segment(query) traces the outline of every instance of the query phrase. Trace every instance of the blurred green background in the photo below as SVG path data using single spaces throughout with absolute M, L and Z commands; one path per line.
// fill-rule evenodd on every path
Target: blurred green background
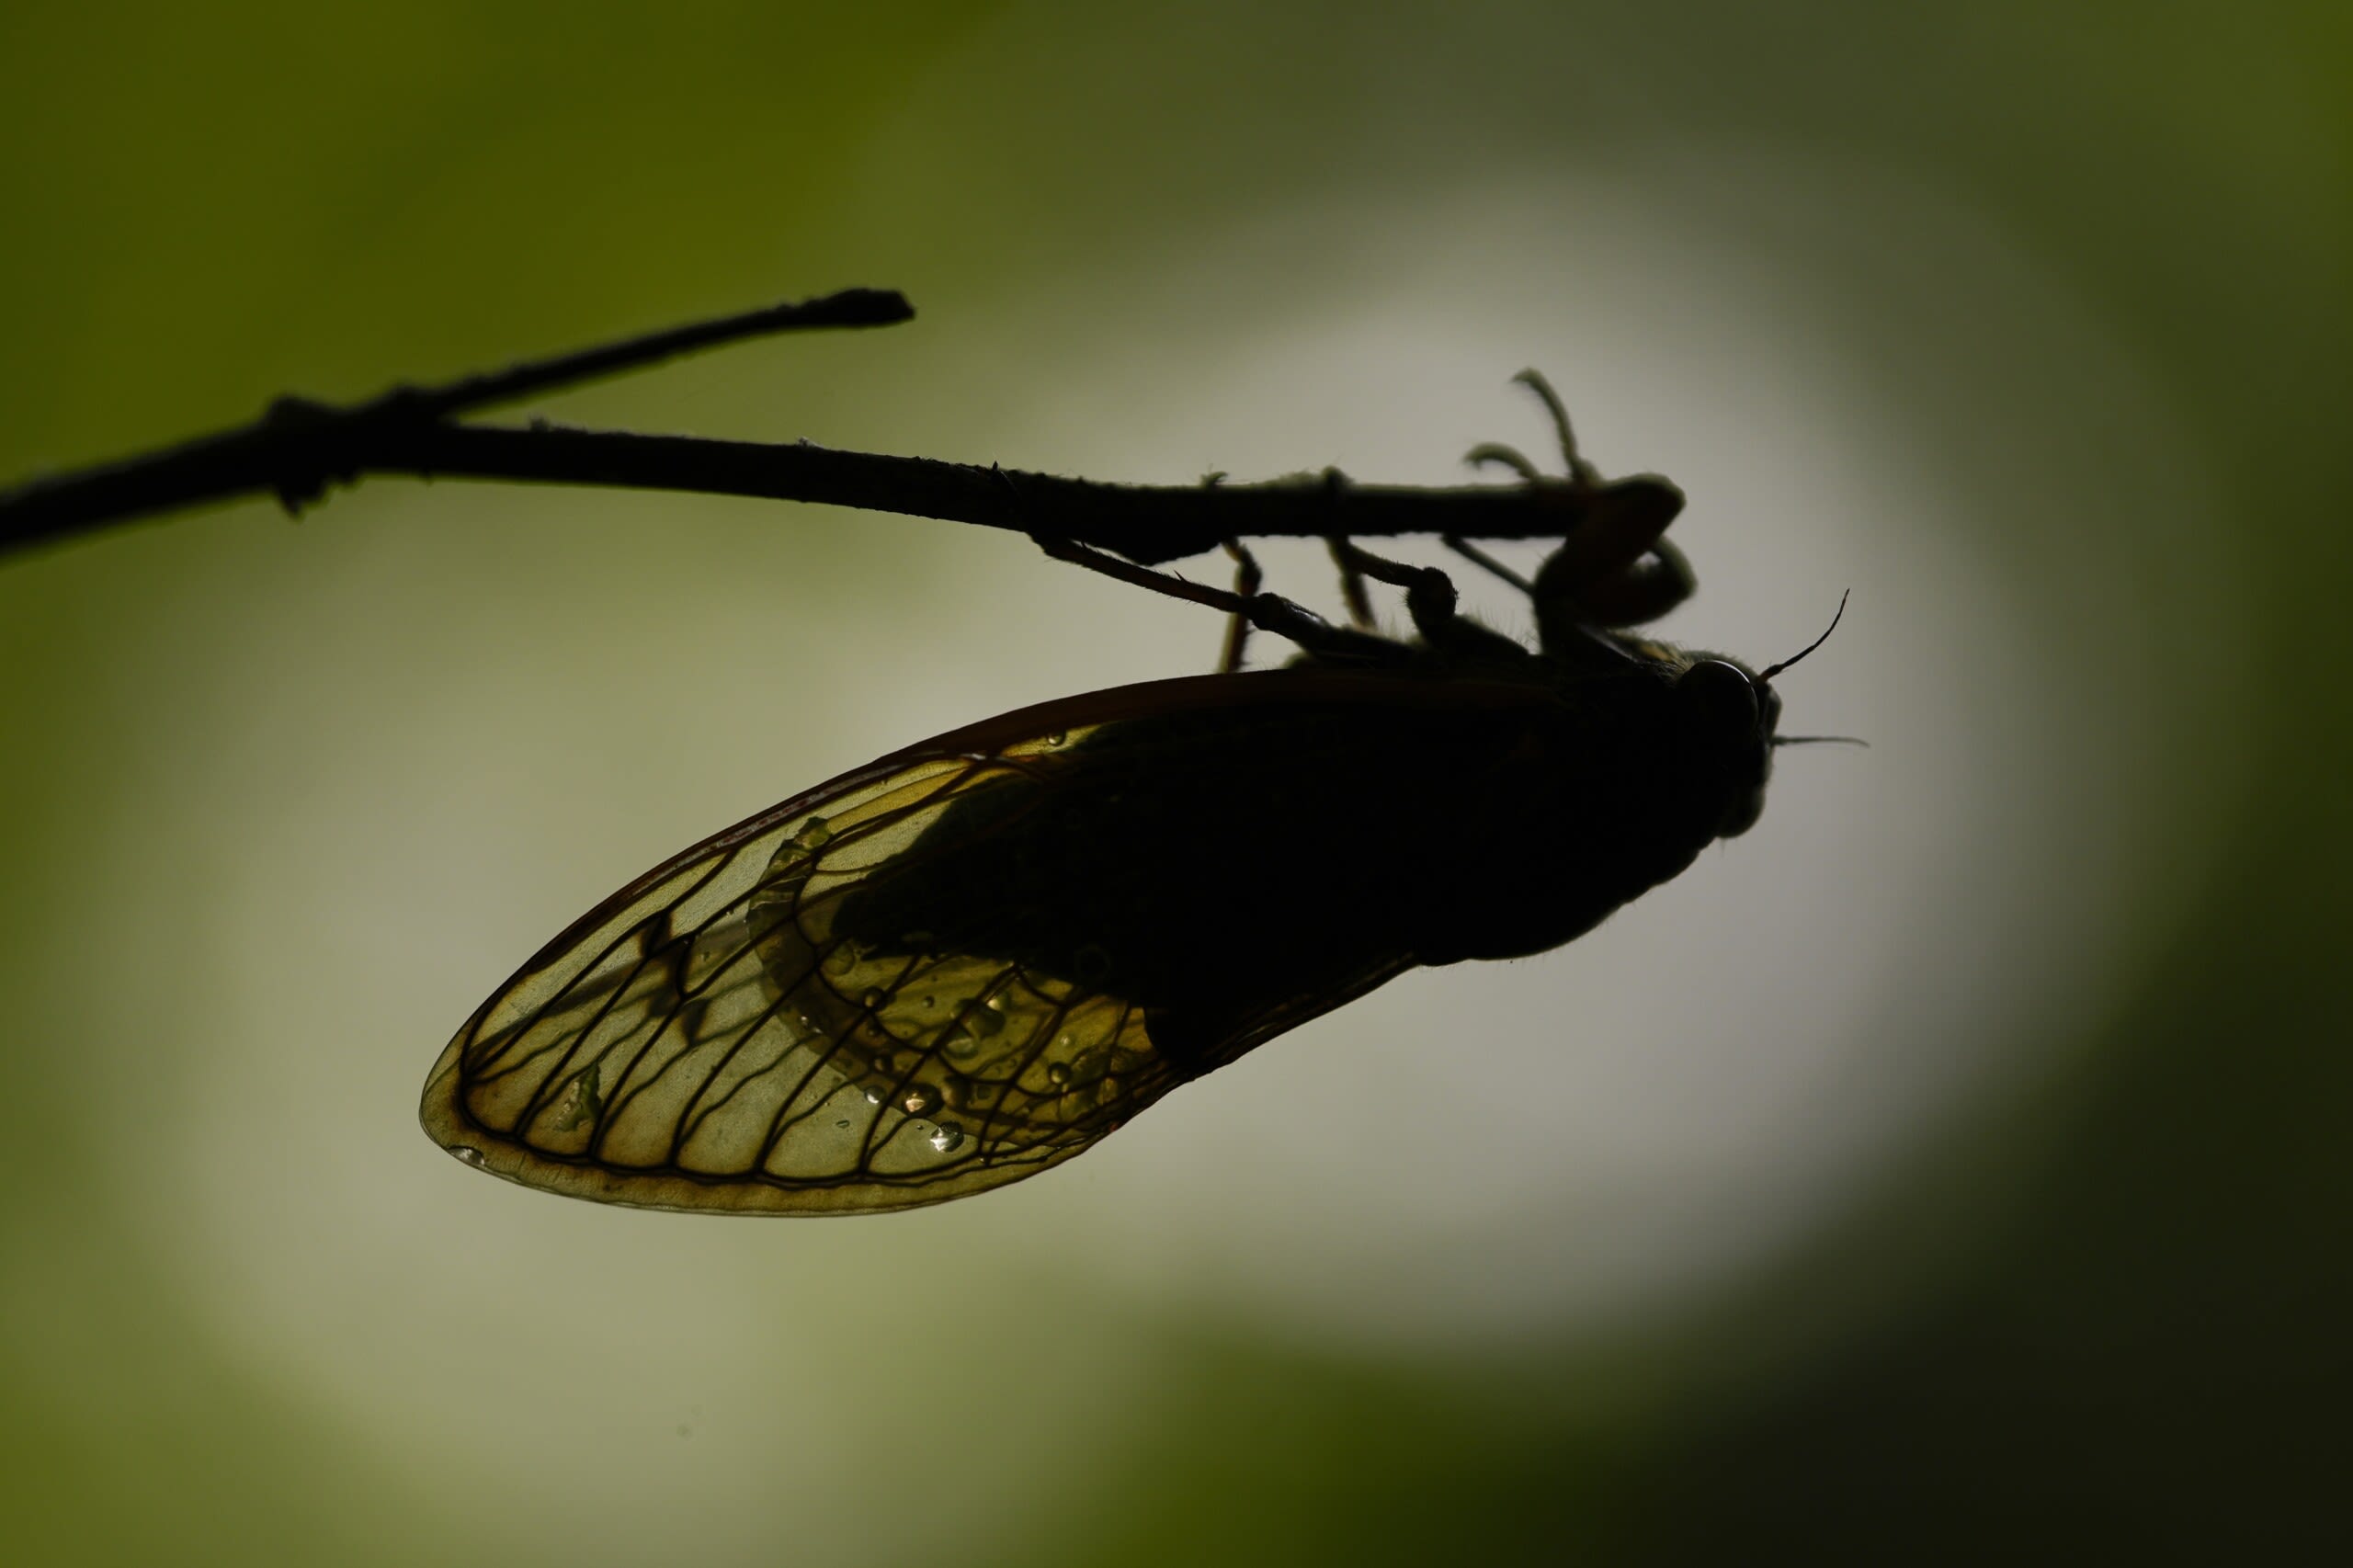
M 0 562 L 6 1122 L 0 1208 L 0 1518 L 12 1561 L 806 1564 L 1830 1561 L 2299 1560 L 2341 1524 L 2348 1345 L 2347 494 L 2353 330 L 2353 26 L 2343 5 L 722 5 L 410 4 L 12 8 L 0 17 L 0 479 L 109 456 L 244 417 L 281 390 L 338 397 L 851 283 L 907 289 L 913 326 L 745 347 L 551 403 L 556 416 L 1168 482 L 1313 468 L 1442 483 L 1472 441 L 1543 439 L 1509 373 L 1548 368 L 1604 471 L 1673 474 L 1702 590 L 1665 632 L 1765 662 L 1802 646 L 1852 586 L 1846 626 L 1786 687 L 1790 729 L 1865 734 L 1873 750 L 1787 753 L 1761 827 L 1562 954 L 1414 976 L 1183 1093 L 1080 1163 L 969 1205 L 841 1223 L 609 1212 L 483 1180 L 432 1149 L 413 1122 L 421 1077 L 468 1012 L 554 930 L 648 864 L 782 796 L 929 733 L 1060 693 L 1208 666 L 1214 619 L 1046 562 L 1017 538 L 873 515 L 655 496 L 372 481 L 296 525 L 254 502 Z M 1273 551 L 1275 586 L 1328 604 L 1313 552 Z

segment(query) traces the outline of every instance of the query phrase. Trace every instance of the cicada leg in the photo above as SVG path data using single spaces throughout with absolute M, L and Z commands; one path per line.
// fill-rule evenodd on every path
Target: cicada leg
M 1365 581 L 1365 574 L 1354 551 L 1353 542 L 1344 536 L 1324 536 L 1327 549 L 1339 573 L 1343 597 L 1352 626 L 1360 631 L 1375 631 L 1375 622 Z
M 1462 536 L 1455 534 L 1441 535 L 1441 541 L 1447 548 L 1496 577 L 1532 597 L 1535 590 L 1533 583 L 1524 575 L 1479 548 Z
M 1689 597 L 1697 584 L 1688 561 L 1662 535 L 1684 505 L 1681 492 L 1665 480 L 1643 476 L 1607 483 L 1580 453 L 1563 402 L 1543 375 L 1530 368 L 1513 378 L 1538 397 L 1552 425 L 1570 487 L 1580 502 L 1575 523 L 1530 584 L 1477 551 L 1465 541 L 1449 537 L 1449 547 L 1525 588 L 1531 597 L 1543 645 L 1561 653 L 1610 630 L 1634 626 L 1657 619 Z M 1489 443 L 1472 449 L 1464 460 L 1474 466 L 1492 463 L 1508 468 L 1532 484 L 1545 480 L 1534 463 L 1510 446 Z
M 1258 594 L 1263 585 L 1263 574 L 1254 555 L 1236 539 L 1229 539 L 1222 543 L 1225 551 L 1236 562 L 1233 593 L 1237 598 L 1247 600 Z M 1251 624 L 1245 615 L 1237 611 L 1229 615 L 1222 652 L 1218 669 L 1220 673 L 1236 673 L 1242 668 Z
M 1459 594 L 1449 575 L 1435 567 L 1411 565 L 1381 556 L 1346 540 L 1334 541 L 1335 558 L 1358 575 L 1404 588 L 1407 611 L 1423 643 L 1457 666 L 1488 665 L 1524 665 L 1530 655 L 1519 642 L 1459 614 Z
M 1196 584 L 1178 575 L 1144 567 L 1062 536 L 1034 532 L 1030 537 L 1047 555 L 1142 587 L 1240 617 L 1252 628 L 1286 638 L 1317 658 L 1358 665 L 1394 665 L 1410 662 L 1412 649 L 1387 638 L 1335 626 L 1294 602 L 1265 590 L 1245 595 Z

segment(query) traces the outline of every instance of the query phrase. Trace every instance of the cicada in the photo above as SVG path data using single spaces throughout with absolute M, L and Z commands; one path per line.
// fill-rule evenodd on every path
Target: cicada
M 1173 1090 L 1419 966 L 1532 955 L 1563 944 L 1756 821 L 1778 734 L 1777 673 L 1633 633 L 1692 591 L 1690 568 L 1663 536 L 1683 496 L 1655 476 L 1604 483 L 1579 457 L 1557 396 L 1529 372 L 1553 418 L 1569 474 L 1548 478 L 1508 448 L 1473 450 L 1561 494 L 1570 527 L 1530 582 L 1461 540 L 1447 541 L 1529 594 L 1540 642 L 1533 650 L 1459 613 L 1451 580 L 1332 540 L 1357 625 L 1335 626 L 1258 587 L 1247 552 L 1234 593 L 1193 585 L 1045 537 L 1049 552 L 1227 609 L 1233 618 L 1222 671 L 1094 692 L 1017 710 L 897 751 L 713 835 L 628 884 L 553 939 L 467 1021 L 431 1072 L 421 1108 L 426 1131 L 463 1161 L 521 1184 L 604 1202 L 688 1210 L 803 1214 L 881 1211 L 938 1203 L 1017 1180 L 1078 1154 Z M 1365 578 L 1404 586 L 1411 637 L 1371 630 Z M 1299 644 L 1287 667 L 1243 672 L 1243 641 L 1255 626 Z

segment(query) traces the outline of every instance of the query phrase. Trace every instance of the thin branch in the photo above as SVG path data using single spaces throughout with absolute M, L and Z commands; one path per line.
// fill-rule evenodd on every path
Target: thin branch
M 374 468 L 368 455 L 381 443 L 458 415 L 656 364 L 685 353 L 790 330 L 890 325 L 912 319 L 915 311 L 902 293 L 853 289 L 804 301 L 789 302 L 631 338 L 431 387 L 400 386 L 364 403 L 340 407 L 296 396 L 278 398 L 259 421 L 185 443 L 81 471 L 40 478 L 0 494 L 0 552 L 157 514 L 252 494 L 275 494 L 290 513 L 323 495 L 328 483 Z
M 805 442 L 772 444 L 572 428 L 536 421 L 524 427 L 459 423 L 451 415 L 652 363 L 679 353 L 791 328 L 889 324 L 914 313 L 896 293 L 858 290 L 713 321 L 426 389 L 403 388 L 345 408 L 289 397 L 253 425 L 113 464 L 34 482 L 0 496 L 0 553 L 165 511 L 244 494 L 274 494 L 290 512 L 368 474 L 631 487 L 833 504 L 1063 537 L 1153 564 L 1199 553 L 1234 538 L 1444 534 L 1480 540 L 1563 537 L 1589 510 L 1639 491 L 1653 506 L 1675 487 L 1651 475 L 1602 483 L 1537 476 L 1518 484 L 1431 488 L 1357 484 L 1335 470 L 1261 483 L 1164 486 L 1114 484 L 987 467 L 824 449 Z
M 1258 483 L 1162 486 L 1111 483 L 987 466 L 830 449 L 806 442 L 771 444 L 535 425 L 528 427 L 436 424 L 389 430 L 352 472 L 600 485 L 820 503 L 1065 537 L 1152 565 L 1212 551 L 1229 538 L 1350 536 L 1370 538 L 1448 532 L 1484 540 L 1559 539 L 1590 508 L 1633 488 L 1668 484 L 1650 475 L 1617 481 L 1591 493 L 1553 478 L 1530 484 L 1422 487 L 1358 484 L 1334 470 Z
M 511 402 L 537 393 L 648 367 L 688 353 L 790 330 L 894 325 L 912 320 L 915 312 L 904 295 L 895 290 L 854 289 L 802 301 L 785 302 L 511 367 L 506 370 L 468 377 L 441 388 L 396 392 L 413 416 L 441 418 Z

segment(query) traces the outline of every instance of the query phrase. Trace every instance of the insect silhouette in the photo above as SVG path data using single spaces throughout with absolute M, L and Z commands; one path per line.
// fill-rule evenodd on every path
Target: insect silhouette
M 1563 498 L 1563 541 L 1526 581 L 1459 539 L 1448 544 L 1528 594 L 1538 650 L 1460 615 L 1449 577 L 1331 540 L 1355 625 L 1336 627 L 1269 593 L 1238 542 L 1239 583 L 1226 594 L 1042 536 L 1049 553 L 1230 612 L 1222 671 L 1099 691 L 1007 713 L 884 756 L 708 838 L 624 887 L 549 943 L 467 1022 L 431 1072 L 421 1111 L 427 1132 L 466 1163 L 522 1184 L 598 1201 L 676 1210 L 810 1214 L 911 1209 L 1003 1186 L 1078 1154 L 1172 1090 L 1418 966 L 1529 955 L 1564 944 L 1757 819 L 1778 733 L 1777 674 L 1632 634 L 1693 591 L 1691 570 L 1663 534 L 1684 497 L 1655 476 L 1604 483 L 1577 452 L 1564 410 L 1539 375 L 1522 374 L 1552 414 L 1568 474 L 1551 478 L 1509 448 L 1472 450 Z M 1371 630 L 1365 579 L 1402 586 L 1415 635 L 1392 639 Z M 1255 627 L 1298 644 L 1287 667 L 1243 673 L 1244 641 Z

